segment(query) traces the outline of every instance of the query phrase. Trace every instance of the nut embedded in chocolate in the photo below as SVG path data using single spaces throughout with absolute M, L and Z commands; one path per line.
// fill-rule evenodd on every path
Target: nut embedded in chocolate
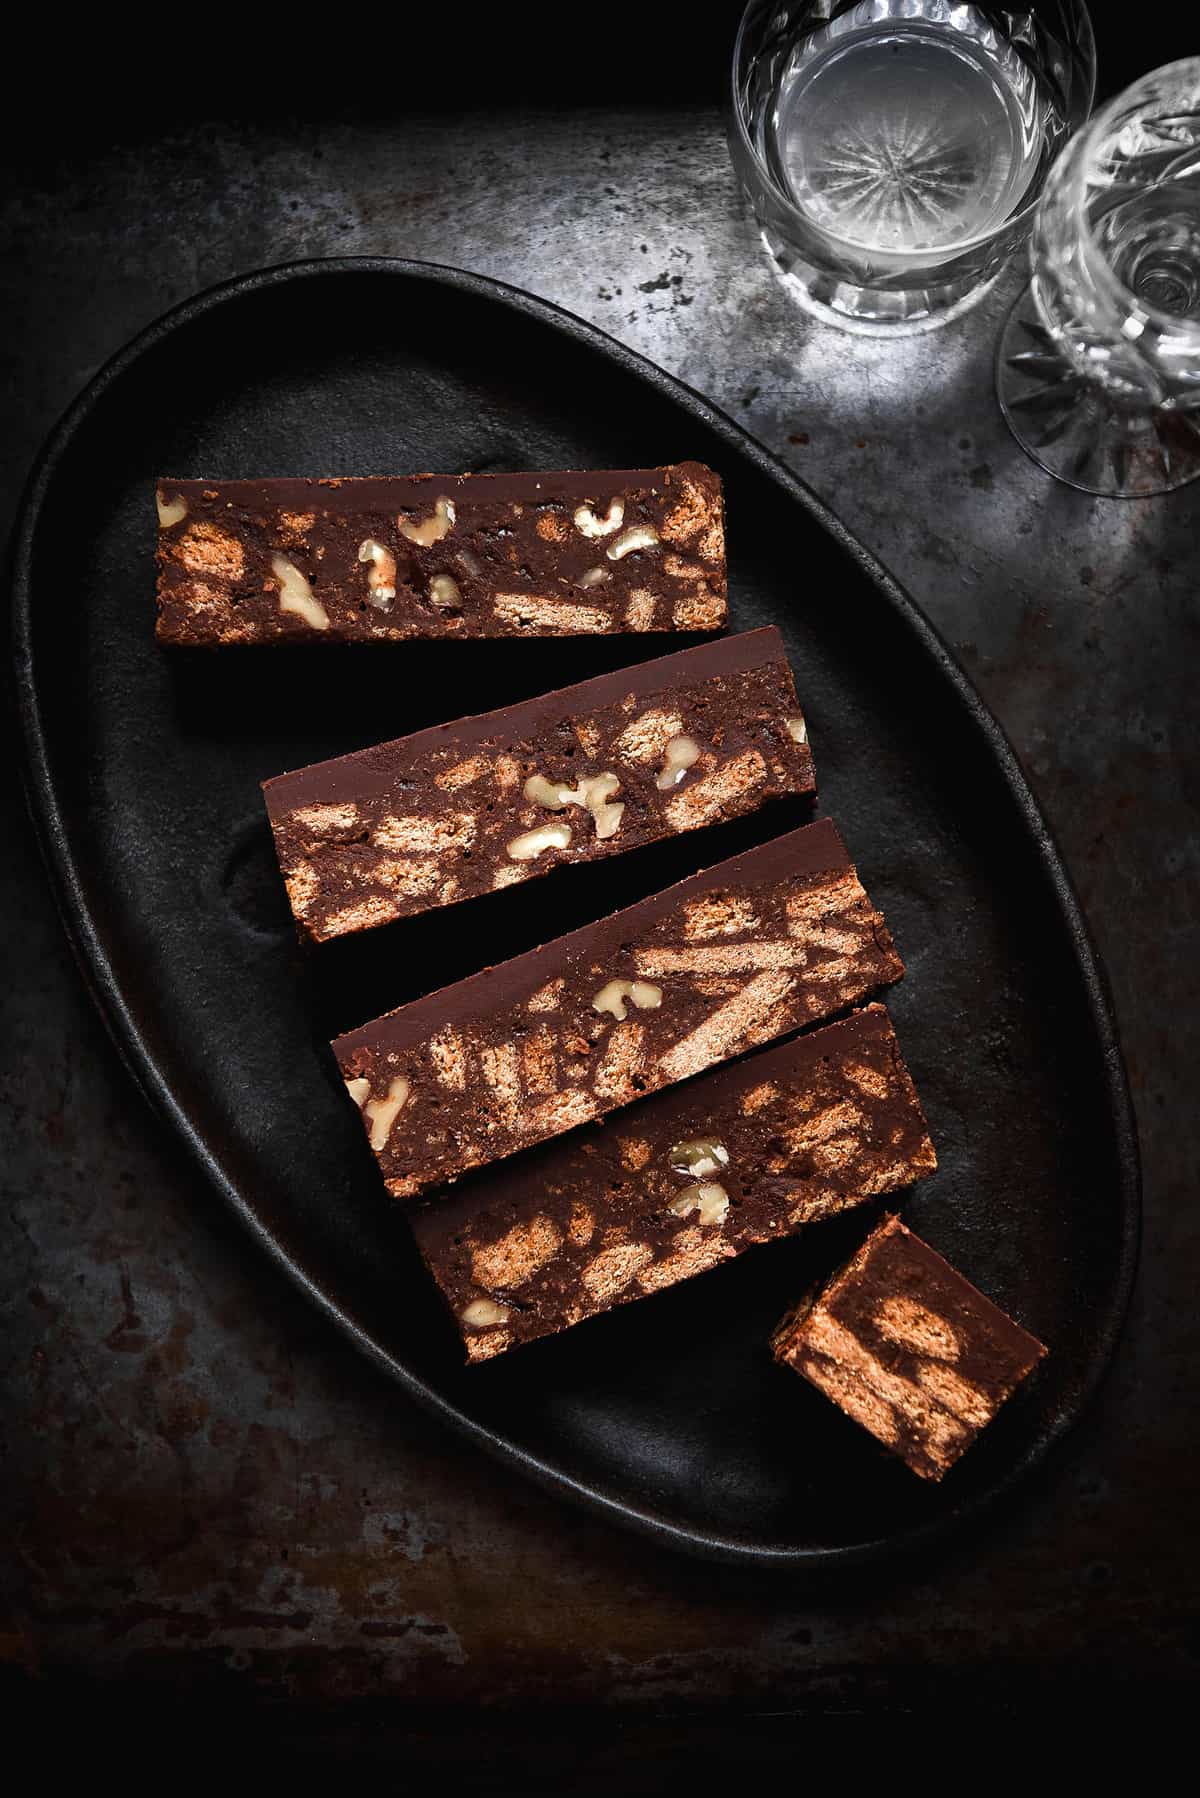
M 597 841 L 605 841 L 615 835 L 620 826 L 625 805 L 612 803 L 614 795 L 621 790 L 620 778 L 608 770 L 581 779 L 575 788 L 551 782 L 541 775 L 533 775 L 524 783 L 523 794 L 526 800 L 550 810 L 560 810 L 573 805 L 585 808 L 592 813 Z
M 591 507 L 586 505 L 576 509 L 573 520 L 576 528 L 589 538 L 603 538 L 619 530 L 624 521 L 624 503 L 620 497 L 615 497 L 609 503 L 608 510 L 602 518 L 597 518 Z
M 592 998 L 592 1009 L 599 1013 L 609 1013 L 619 1022 L 623 1022 L 627 1014 L 627 1000 L 640 1010 L 656 1009 L 662 1005 L 663 989 L 654 983 L 636 980 L 614 979 L 606 983 Z
M 729 1152 L 723 1143 L 711 1136 L 673 1144 L 668 1153 L 668 1162 L 674 1171 L 698 1179 L 714 1176 L 729 1163 Z
M 455 502 L 440 495 L 435 502 L 432 513 L 426 518 L 416 521 L 402 513 L 397 520 L 398 531 L 408 542 L 426 549 L 443 541 L 457 521 Z
M 566 849 L 571 841 L 571 827 L 564 823 L 550 823 L 536 827 L 509 841 L 505 849 L 510 859 L 516 862 L 532 861 L 550 849 Z
M 684 1188 L 667 1207 L 674 1216 L 687 1217 L 694 1212 L 702 1225 L 718 1225 L 723 1223 L 728 1213 L 730 1200 L 726 1188 L 718 1182 L 697 1181 Z
M 651 525 L 632 526 L 620 535 L 606 550 L 607 558 L 611 561 L 618 561 L 634 551 L 658 548 L 660 540 L 658 532 Z
M 300 617 L 310 629 L 323 632 L 329 628 L 329 617 L 324 607 L 314 596 L 309 580 L 292 561 L 280 554 L 271 557 L 271 569 L 278 597 L 278 607 L 281 614 L 292 614 Z
M 680 733 L 669 739 L 664 748 L 662 766 L 656 778 L 656 787 L 661 791 L 670 791 L 682 781 L 686 773 L 702 757 L 703 748 L 693 737 Z M 791 720 L 785 720 L 785 726 L 791 735 Z
M 177 496 L 169 499 L 165 496 L 163 491 L 160 487 L 156 492 L 156 504 L 159 527 L 163 530 L 171 528 L 181 523 L 188 513 L 187 500 Z
M 396 593 L 396 561 L 392 552 L 383 545 L 370 538 L 365 538 L 358 548 L 358 561 L 367 565 L 368 598 L 371 604 L 384 611 L 389 610 Z

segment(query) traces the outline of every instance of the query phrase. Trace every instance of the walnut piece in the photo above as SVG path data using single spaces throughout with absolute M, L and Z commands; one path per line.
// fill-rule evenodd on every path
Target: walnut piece
M 555 783 L 540 775 L 534 775 L 527 780 L 523 789 L 525 798 L 531 802 L 552 810 L 561 810 L 572 801 L 573 790 L 560 783 Z
M 672 737 L 665 746 L 663 765 L 656 778 L 656 787 L 661 791 L 669 791 L 682 781 L 687 771 L 701 757 L 701 747 L 692 736 L 684 734 Z
M 533 860 L 548 848 L 567 849 L 571 840 L 571 828 L 564 822 L 545 824 L 519 836 L 508 843 L 507 854 L 514 861 L 521 862 Z
M 574 512 L 574 522 L 577 529 L 589 538 L 601 538 L 609 535 L 618 530 L 624 521 L 624 505 L 622 500 L 618 497 L 611 500 L 605 518 L 598 518 L 589 506 L 581 506 Z
M 396 1117 L 411 1095 L 411 1083 L 405 1076 L 396 1076 L 390 1081 L 387 1098 L 368 1101 L 364 1108 L 364 1115 L 372 1121 L 369 1138 L 372 1149 L 378 1153 L 385 1149 Z
M 697 1138 L 674 1144 L 668 1152 L 668 1161 L 673 1171 L 700 1180 L 717 1173 L 729 1163 L 729 1153 L 723 1144 L 715 1138 Z
M 653 548 L 659 544 L 659 536 L 657 531 L 649 525 L 636 525 L 626 530 L 607 548 L 607 558 L 616 561 L 637 550 Z
M 409 541 L 421 547 L 430 547 L 444 539 L 455 523 L 456 513 L 453 501 L 443 496 L 436 499 L 433 512 L 428 518 L 416 523 L 401 514 L 397 520 L 399 532 Z
M 330 625 L 326 608 L 314 597 L 308 578 L 290 561 L 278 553 L 272 557 L 272 570 L 279 583 L 279 611 L 299 615 L 312 629 L 325 630 Z
M 585 802 L 594 819 L 596 839 L 601 841 L 610 839 L 618 832 L 625 807 L 623 803 L 608 803 L 609 796 L 619 790 L 619 782 L 615 776 L 606 774 L 595 778 L 592 782 L 581 782 L 581 787 L 588 786 L 588 794 Z
M 369 537 L 360 544 L 357 554 L 358 562 L 369 564 L 367 576 L 370 604 L 383 611 L 389 609 L 396 593 L 396 562 L 390 549 Z
M 430 599 L 435 606 L 451 608 L 461 604 L 461 592 L 457 582 L 452 576 L 443 573 L 433 576 L 430 582 Z
M 609 1013 L 619 1022 L 626 1019 L 626 999 L 630 999 L 637 1009 L 656 1009 L 661 1006 L 663 994 L 661 987 L 650 982 L 637 980 L 633 981 L 618 978 L 610 981 L 593 996 L 592 1009 L 599 1013 Z
M 469 1327 L 476 1328 L 485 1328 L 508 1321 L 510 1313 L 506 1307 L 489 1298 L 482 1298 L 470 1302 L 460 1314 L 461 1321 Z
M 601 565 L 596 565 L 586 570 L 579 578 L 577 584 L 581 589 L 588 589 L 604 583 L 611 579 L 611 572 Z
M 612 796 L 621 789 L 620 778 L 608 771 L 592 776 L 582 777 L 575 788 L 551 781 L 540 775 L 530 776 L 523 788 L 525 799 L 548 809 L 558 811 L 570 805 L 584 807 L 592 813 L 597 840 L 607 840 L 617 833 L 625 807 L 623 803 L 617 804 L 610 803 Z
M 156 502 L 159 526 L 163 529 L 169 528 L 181 522 L 187 514 L 188 510 L 187 502 L 181 496 L 168 502 L 160 488 L 156 493 Z
M 784 720 L 786 730 L 793 741 L 799 744 L 807 743 L 807 730 L 805 722 L 801 716 Z
M 729 1198 L 725 1188 L 718 1183 L 697 1181 L 684 1189 L 667 1208 L 673 1215 L 684 1217 L 695 1211 L 702 1226 L 715 1226 L 724 1223 L 729 1207 Z
M 361 1109 L 370 1094 L 370 1082 L 362 1077 L 345 1081 L 349 1095 L 357 1106 Z

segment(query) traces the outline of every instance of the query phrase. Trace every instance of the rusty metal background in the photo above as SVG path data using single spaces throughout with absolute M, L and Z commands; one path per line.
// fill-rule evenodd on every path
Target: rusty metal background
M 1200 1249 L 1195 1223 L 1197 932 L 1196 560 L 1200 486 L 1155 502 L 1101 502 L 1053 485 L 1011 443 L 992 398 L 991 348 L 1021 273 L 949 331 L 892 345 L 848 339 L 803 320 L 770 281 L 733 188 L 717 109 L 707 104 L 363 119 L 191 123 L 29 153 L 0 215 L 10 299 L 3 357 L 10 416 L 0 451 L 6 506 L 48 425 L 102 360 L 174 300 L 228 275 L 280 259 L 334 253 L 402 254 L 455 262 L 530 288 L 587 317 L 713 396 L 810 481 L 925 605 L 1008 730 L 1057 832 L 1110 972 L 1142 1129 L 1147 1201 L 1143 1275 L 1115 1370 L 1082 1430 L 1004 1520 L 898 1581 L 807 1590 L 675 1560 L 562 1507 L 442 1433 L 351 1352 L 260 1259 L 187 1168 L 118 1065 L 68 956 L 11 782 L 3 791 L 0 1175 L 4 1187 L 1 1691 L 55 1712 L 103 1689 L 110 1716 L 153 1691 L 155 1716 L 203 1699 L 211 1726 L 269 1712 L 277 1739 L 333 1747 L 362 1728 L 440 1766 L 515 1755 L 536 1739 L 542 1769 L 588 1767 L 601 1784 L 635 1743 L 699 1744 L 717 1757 L 748 1717 L 765 1758 L 795 1712 L 915 1707 L 935 1695 L 994 1706 L 1102 1688 L 1195 1684 L 1200 1658 L 1194 1521 L 1200 1496 L 1195 1397 Z M 608 1720 L 603 1747 L 584 1750 L 578 1718 L 601 1705 Z

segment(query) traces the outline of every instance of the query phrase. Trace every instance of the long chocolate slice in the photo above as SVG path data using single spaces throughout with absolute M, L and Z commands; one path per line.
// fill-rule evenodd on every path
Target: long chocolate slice
M 822 1291 L 784 1319 L 772 1339 L 776 1358 L 802 1375 L 924 1478 L 938 1481 L 976 1439 L 1008 1397 L 1046 1352 L 1044 1346 L 1005 1314 L 896 1217 L 888 1217 Z
M 337 1039 L 332 1046 L 392 1194 L 407 1197 L 554 1136 L 848 1006 L 904 971 L 886 928 L 864 892 L 835 826 L 824 820 L 715 866 L 623 911 L 383 1016 Z
M 414 1209 L 412 1221 L 418 1245 L 456 1320 L 470 1361 L 480 1361 L 691 1277 L 743 1251 L 929 1174 L 937 1163 L 924 1118 L 885 1009 L 874 1004 L 856 1015 L 623 1111 L 620 1116 L 472 1183 L 468 1188 Z
M 185 645 L 304 641 L 519 637 L 720 629 L 727 619 L 722 493 L 717 475 L 699 463 L 639 470 L 391 477 L 212 481 L 163 479 L 158 483 L 158 640 Z
M 591 861 L 755 810 L 772 798 L 814 791 L 812 759 L 780 633 L 773 627 L 706 644 L 477 717 L 463 719 L 267 781 L 263 789 L 292 908 L 304 934 L 322 940 L 521 882 L 564 863 Z

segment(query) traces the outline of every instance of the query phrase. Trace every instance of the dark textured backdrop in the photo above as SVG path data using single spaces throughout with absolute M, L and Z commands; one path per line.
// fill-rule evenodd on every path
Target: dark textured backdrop
M 687 42 L 651 7 L 633 42 L 594 20 L 585 33 L 552 26 L 552 83 L 534 55 L 536 8 L 497 18 L 451 76 L 470 31 L 401 29 L 376 64 L 245 45 L 236 79 L 222 56 L 194 56 L 148 100 L 82 55 L 24 118 L 5 117 L 9 171 L 0 218 L 7 318 L 0 350 L 9 412 L 0 448 L 5 526 L 38 441 L 96 366 L 171 303 L 233 273 L 300 255 L 393 253 L 458 263 L 530 288 L 593 320 L 723 404 L 825 496 L 910 589 L 954 646 L 1010 734 L 1058 834 L 1111 975 L 1142 1130 L 1147 1202 L 1143 1269 L 1127 1333 L 1103 1397 L 1053 1465 L 989 1531 L 891 1579 L 816 1591 L 676 1560 L 562 1507 L 449 1437 L 399 1397 L 252 1251 L 131 1088 L 103 1034 L 59 930 L 13 781 L 2 792 L 1 902 L 4 1475 L 0 1689 L 38 1721 L 85 1716 L 127 1729 L 167 1718 L 215 1743 L 239 1719 L 289 1742 L 491 1766 L 496 1780 L 531 1759 L 546 1779 L 619 1790 L 646 1743 L 763 1765 L 789 1753 L 798 1713 L 916 1707 L 935 1697 L 988 1706 L 1195 1682 L 1200 1656 L 1194 1523 L 1200 1495 L 1195 1393 L 1200 1257 L 1194 1193 L 1197 952 L 1196 563 L 1200 486 L 1151 503 L 1097 502 L 1050 484 L 1009 441 L 992 399 L 991 346 L 1019 276 L 955 328 L 904 343 L 851 342 L 800 319 L 770 281 L 734 192 L 718 115 L 725 48 L 717 24 Z M 1138 40 L 1100 27 L 1107 88 L 1188 47 L 1182 9 L 1159 8 Z M 64 630 L 70 625 L 71 545 L 64 544 Z

